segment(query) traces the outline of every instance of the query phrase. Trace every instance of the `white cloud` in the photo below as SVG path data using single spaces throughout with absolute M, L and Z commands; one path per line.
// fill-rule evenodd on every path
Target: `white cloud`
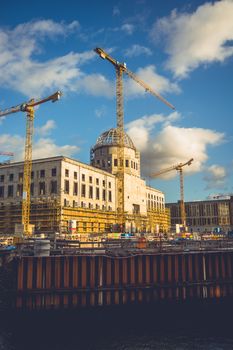
M 125 56 L 129 57 L 133 57 L 141 55 L 145 55 L 149 56 L 153 54 L 152 53 L 151 49 L 147 48 L 147 47 L 136 44 L 134 44 L 126 50 L 125 51 Z
M 143 68 L 138 69 L 136 73 L 136 75 L 140 78 L 152 88 L 155 92 L 160 93 L 165 93 L 170 92 L 177 93 L 181 92 L 179 86 L 175 83 L 170 82 L 170 80 L 160 75 L 156 72 L 156 68 L 154 65 L 150 65 Z M 124 87 L 125 85 L 125 95 L 128 96 L 134 96 L 145 95 L 147 92 L 140 85 L 130 78 L 128 78 L 125 82 Z
M 51 20 L 40 20 L 21 24 L 12 29 L 0 28 L 0 76 L 1 86 L 7 88 L 20 92 L 31 98 L 43 96 L 56 90 L 67 91 L 72 91 L 78 93 L 83 93 L 110 98 L 115 97 L 115 80 L 110 81 L 100 74 L 86 74 L 82 69 L 82 65 L 97 57 L 93 50 L 80 53 L 74 52 L 70 52 L 64 55 L 42 61 L 38 59 L 40 53 L 43 47 L 42 45 L 46 38 L 54 39 L 58 36 L 66 36 L 73 32 L 79 31 L 79 23 L 74 21 L 69 24 L 55 22 Z M 148 66 L 138 70 L 138 75 L 150 85 L 158 92 L 179 92 L 179 88 L 177 84 L 172 83 L 166 78 L 159 75 L 154 66 Z M 145 94 L 143 89 L 131 80 L 126 80 L 125 95 L 134 97 Z M 134 30 L 134 26 L 130 24 L 124 24 L 119 30 L 125 30 L 129 35 Z
M 33 159 L 43 158 L 48 157 L 62 155 L 67 156 L 71 156 L 79 151 L 79 147 L 72 145 L 57 145 L 52 139 L 48 138 L 40 138 L 35 142 L 33 144 L 33 150 L 32 155 Z M 0 147 L 1 151 L 14 152 L 14 161 L 22 161 L 24 158 L 24 148 L 25 142 L 24 138 L 18 135 L 4 134 L 0 136 Z
M 71 156 L 79 151 L 79 147 L 78 147 L 74 145 L 64 145 L 60 146 L 54 143 L 54 140 L 53 140 L 49 138 L 41 138 L 36 142 L 34 143 L 33 150 L 33 159 L 36 159 L 49 157 L 61 155 L 71 157 Z
M 72 90 L 77 80 L 87 76 L 79 69 L 81 65 L 89 61 L 95 57 L 95 53 L 91 51 L 80 53 L 75 53 L 71 52 L 66 55 L 43 61 L 34 58 L 40 52 L 42 39 L 49 37 L 63 36 L 68 35 L 78 29 L 80 25 L 76 21 L 69 24 L 59 23 L 49 20 L 37 21 L 21 24 L 11 30 L 7 29 L 0 29 L 0 74 L 1 86 L 9 88 L 20 92 L 30 97 L 35 97 L 40 96 L 49 90 Z
M 113 16 L 119 16 L 120 15 L 120 11 L 118 6 L 114 6 L 113 9 Z
M 226 170 L 224 167 L 214 164 L 205 169 L 205 174 L 204 179 L 207 183 L 206 189 L 210 189 L 217 188 L 223 189 L 224 188 L 226 184 L 226 180 L 227 174 Z
M 191 158 L 195 158 L 191 166 L 186 168 L 186 172 L 196 172 L 201 171 L 203 166 L 208 158 L 208 146 L 215 146 L 221 143 L 224 138 L 224 134 L 212 130 L 199 128 L 180 128 L 171 124 L 181 116 L 176 112 L 175 112 L 166 117 L 162 115 L 145 116 L 126 125 L 127 131 L 135 144 L 135 145 L 141 152 L 142 171 L 144 175 L 149 176 L 157 172 L 182 162 L 186 162 Z M 170 178 L 176 175 L 176 171 L 172 171 L 166 174 L 160 176 L 164 178 Z M 155 125 L 158 125 L 157 130 L 155 130 Z
M 104 96 L 108 98 L 112 98 L 115 94 L 115 85 L 113 81 L 110 81 L 100 74 L 91 74 L 89 75 L 82 75 L 82 77 L 76 81 L 75 86 L 74 84 L 73 89 L 76 91 L 85 92 L 95 96 Z
M 14 160 L 22 160 L 24 155 L 24 145 L 25 143 L 24 138 L 18 135 L 2 134 L 0 136 L 0 147 L 1 151 L 8 152 L 13 152 L 14 154 Z
M 101 118 L 106 115 L 106 107 L 107 106 L 103 105 L 101 106 L 94 111 L 96 116 L 98 117 L 96 118 Z
M 121 26 L 121 30 L 126 34 L 128 35 L 132 35 L 135 29 L 135 26 L 132 24 L 126 23 Z
M 25 23 L 19 24 L 12 32 L 14 36 L 19 36 L 20 38 L 24 35 L 33 37 L 36 35 L 44 35 L 48 36 L 63 35 L 69 34 L 69 33 L 77 30 L 81 27 L 78 21 L 74 21 L 68 24 L 61 22 L 59 23 L 52 20 L 36 20 L 38 21 L 33 21 Z
M 48 136 L 46 135 L 50 134 L 51 130 L 55 129 L 56 127 L 55 121 L 53 120 L 47 120 L 47 122 L 41 127 L 39 127 L 35 128 L 35 133 L 36 133 L 41 136 Z
M 150 135 L 150 131 L 152 131 L 156 124 L 162 123 L 167 124 L 176 120 L 180 118 L 180 116 L 178 112 L 173 112 L 167 117 L 161 114 L 156 114 L 148 116 L 146 115 L 142 117 L 131 122 L 127 123 L 126 128 L 129 135 L 134 141 L 135 145 L 141 152 L 146 151 L 149 143 Z
M 159 19 L 152 28 L 151 34 L 151 38 L 156 41 L 162 37 L 165 44 L 166 52 L 170 55 L 166 66 L 178 77 L 186 77 L 190 71 L 196 68 L 200 65 L 215 62 L 222 62 L 229 57 L 233 55 L 233 45 L 229 42 L 233 40 L 233 0 L 221 0 L 223 1 L 209 2 L 198 7 L 196 11 L 192 13 L 177 13 L 177 11 L 173 11 L 170 16 Z

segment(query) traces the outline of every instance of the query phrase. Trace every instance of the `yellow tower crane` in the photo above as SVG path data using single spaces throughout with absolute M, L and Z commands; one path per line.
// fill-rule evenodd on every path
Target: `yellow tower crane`
M 124 169 L 125 165 L 124 156 L 124 119 L 123 96 L 123 73 L 127 74 L 131 78 L 145 89 L 145 90 L 153 95 L 164 103 L 172 109 L 176 108 L 166 100 L 159 94 L 153 90 L 150 86 L 143 81 L 132 72 L 126 68 L 126 63 L 121 63 L 113 58 L 102 49 L 100 48 L 95 48 L 94 50 L 102 59 L 106 59 L 115 67 L 116 73 L 116 103 L 117 125 L 117 141 L 118 145 L 117 150 L 118 166 L 117 170 L 118 186 L 118 223 L 123 230 L 124 226 L 124 219 L 125 221 L 124 212 Z
M 194 159 L 192 157 L 190 160 L 184 163 L 180 163 L 176 165 L 174 165 L 170 167 L 159 171 L 159 172 L 152 174 L 152 177 L 156 177 L 163 174 L 173 170 L 177 170 L 179 172 L 180 178 L 180 206 L 181 220 L 181 224 L 184 229 L 185 229 L 186 225 L 186 218 L 184 200 L 184 188 L 183 171 L 183 167 L 187 165 L 190 166 Z
M 0 156 L 6 156 L 13 157 L 14 155 L 14 153 L 10 152 L 0 151 Z M 10 162 L 10 158 L 8 159 L 2 163 L 1 161 L 0 164 L 0 165 L 4 164 L 8 164 Z
M 27 112 L 26 133 L 25 147 L 24 162 L 24 169 L 23 186 L 22 209 L 22 222 L 24 234 L 28 236 L 32 233 L 29 228 L 30 210 L 30 191 L 31 181 L 32 159 L 32 138 L 33 134 L 34 112 L 34 107 L 44 103 L 50 101 L 54 102 L 60 99 L 61 95 L 61 91 L 57 91 L 52 95 L 42 99 L 32 99 L 24 103 L 7 109 L 0 112 L 0 117 L 2 117 L 13 113 L 20 112 Z

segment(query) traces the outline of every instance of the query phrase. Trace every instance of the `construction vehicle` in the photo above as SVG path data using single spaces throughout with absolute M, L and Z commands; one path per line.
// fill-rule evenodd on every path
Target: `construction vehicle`
M 23 186 L 22 209 L 22 214 L 23 236 L 30 236 L 32 232 L 31 233 L 31 228 L 29 223 L 30 215 L 30 191 L 31 181 L 32 159 L 32 138 L 33 134 L 34 114 L 34 107 L 44 103 L 50 101 L 54 102 L 60 99 L 61 95 L 61 91 L 58 91 L 53 94 L 45 98 L 39 99 L 32 99 L 22 104 L 0 111 L 0 117 L 12 114 L 18 112 L 27 112 L 26 131 L 25 149 L 24 160 L 24 167 Z
M 184 186 L 183 171 L 183 167 L 187 165 L 190 166 L 194 159 L 192 157 L 191 159 L 184 163 L 180 163 L 159 171 L 159 172 L 152 174 L 152 177 L 156 177 L 173 170 L 177 170 L 179 172 L 180 178 L 180 206 L 181 224 L 181 228 L 184 230 L 186 230 L 186 217 L 184 201 Z
M 10 152 L 6 152 L 0 151 L 0 156 L 6 156 L 13 157 L 14 155 L 14 153 Z M 9 164 L 10 162 L 10 158 L 2 162 L 0 162 L 0 165 Z
M 103 59 L 107 60 L 115 67 L 116 73 L 116 102 L 117 108 L 116 112 L 117 116 L 117 140 L 118 144 L 117 153 L 118 163 L 117 167 L 118 191 L 118 223 L 122 232 L 124 229 L 125 214 L 124 209 L 124 169 L 125 165 L 124 154 L 124 121 L 123 98 L 123 74 L 126 74 L 132 79 L 144 88 L 145 90 L 153 95 L 172 109 L 176 108 L 166 100 L 159 94 L 153 90 L 150 86 L 143 81 L 132 72 L 126 68 L 126 63 L 121 63 L 112 57 L 108 54 L 101 48 L 95 48 L 94 51 Z

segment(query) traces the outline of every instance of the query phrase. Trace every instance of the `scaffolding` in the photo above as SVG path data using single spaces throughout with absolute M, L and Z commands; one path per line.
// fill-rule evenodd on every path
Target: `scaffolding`
M 81 234 L 89 233 L 90 234 L 98 233 L 100 234 L 114 231 L 118 217 L 118 213 L 115 211 L 66 206 L 62 206 L 59 196 L 58 197 L 43 199 L 39 199 L 32 201 L 30 209 L 31 224 L 33 224 L 35 228 L 35 233 L 53 234 L 56 232 L 67 234 L 69 234 L 69 221 L 74 220 L 77 222 L 76 231 Z M 155 232 L 157 226 L 162 231 L 167 232 L 170 227 L 170 210 L 166 208 L 165 210 L 149 210 L 147 215 L 135 214 L 126 214 L 125 219 L 129 227 L 131 227 L 130 231 L 139 232 Z M 20 224 L 21 222 L 22 202 L 10 203 L 0 206 L 0 234 L 14 234 L 16 224 Z

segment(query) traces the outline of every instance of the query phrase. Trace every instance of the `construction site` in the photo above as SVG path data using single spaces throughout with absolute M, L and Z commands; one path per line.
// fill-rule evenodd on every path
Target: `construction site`
M 11 236 L 13 245 L 2 247 L 0 257 L 0 283 L 3 287 L 2 298 L 4 305 L 23 310 L 36 310 L 90 307 L 126 304 L 151 303 L 163 301 L 186 301 L 226 298 L 232 298 L 233 294 L 232 282 L 233 242 L 226 236 L 217 241 L 199 239 L 180 241 L 166 239 L 171 231 L 171 213 L 175 212 L 176 217 L 172 224 L 177 224 L 180 232 L 185 232 L 190 224 L 190 214 L 184 201 L 184 167 L 192 166 L 193 158 L 161 170 L 150 176 L 154 178 L 171 171 L 177 171 L 179 176 L 180 198 L 177 206 L 166 207 L 164 192 L 147 185 L 141 174 L 140 152 L 124 129 L 123 76 L 127 75 L 143 88 L 170 108 L 175 108 L 137 76 L 126 68 L 126 64 L 117 61 L 100 48 L 93 50 L 103 59 L 111 63 L 116 73 L 116 126 L 102 132 L 91 149 L 89 165 L 65 156 L 53 156 L 41 159 L 33 159 L 33 144 L 32 139 L 35 107 L 50 101 L 58 101 L 63 94 L 59 91 L 43 99 L 34 100 L 0 111 L 0 117 L 20 112 L 26 113 L 27 117 L 24 160 L 19 162 L 5 161 L 0 164 L 0 236 Z M 227 206 L 223 202 L 219 211 L 224 217 L 224 222 L 230 229 L 230 220 Z M 212 210 L 208 204 L 197 208 L 204 214 L 204 209 L 216 216 L 216 204 Z M 192 225 L 203 223 L 194 215 L 197 211 L 196 204 L 192 219 Z M 207 222 L 214 224 L 218 223 L 214 217 Z M 13 153 L 7 152 L 7 156 L 12 157 Z
M 112 64 L 116 73 L 116 100 L 117 104 L 116 117 L 117 121 L 116 127 L 102 133 L 98 138 L 95 144 L 91 149 L 90 164 L 85 164 L 67 157 L 59 156 L 32 160 L 33 144 L 32 139 L 35 107 L 49 101 L 56 102 L 63 94 L 59 91 L 43 99 L 36 100 L 32 99 L 27 102 L 0 112 L 0 117 L 23 111 L 27 116 L 25 151 L 24 162 L 5 162 L 0 165 L 0 233 L 21 236 L 30 236 L 34 234 L 42 234 L 51 235 L 56 233 L 74 235 L 92 235 L 122 233 L 147 233 L 158 234 L 168 232 L 170 228 L 170 210 L 165 208 L 165 198 L 164 193 L 147 185 L 141 177 L 140 153 L 124 130 L 123 81 L 123 75 L 127 75 L 148 92 L 174 110 L 174 107 L 147 84 L 126 68 L 126 64 L 117 61 L 100 48 L 93 50 L 101 57 Z M 183 165 L 190 165 L 190 161 L 180 166 L 179 171 Z

